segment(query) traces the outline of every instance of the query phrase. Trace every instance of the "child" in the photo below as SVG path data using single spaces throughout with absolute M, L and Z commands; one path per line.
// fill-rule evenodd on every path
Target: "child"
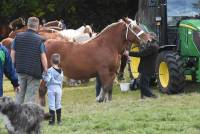
M 49 106 L 49 110 L 51 117 L 49 121 L 49 125 L 54 125 L 55 123 L 55 112 L 56 110 L 57 118 L 57 122 L 60 126 L 61 124 L 61 106 L 62 88 L 63 76 L 63 72 L 59 66 L 60 62 L 60 55 L 56 53 L 51 56 L 51 63 L 52 67 L 48 69 L 47 73 L 45 74 L 43 74 L 43 78 L 46 83 L 48 91 L 48 98 Z
M 141 92 L 141 98 L 144 99 L 146 97 L 157 98 L 157 96 L 153 94 L 149 86 L 150 82 L 151 75 L 152 76 L 155 72 L 155 65 L 156 59 L 158 52 L 159 47 L 158 46 L 155 40 L 153 43 L 151 43 L 145 44 L 140 46 L 140 48 L 139 52 L 131 52 L 130 51 L 129 56 L 138 57 L 140 57 L 140 63 L 138 69 L 138 70 L 140 73 L 140 79 L 139 84 Z

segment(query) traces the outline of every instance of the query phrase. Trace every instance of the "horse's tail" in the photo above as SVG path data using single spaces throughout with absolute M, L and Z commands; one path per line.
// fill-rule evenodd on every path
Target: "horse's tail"
M 39 102 L 41 106 L 45 106 L 46 105 L 45 96 L 47 92 L 47 88 L 45 84 L 45 81 L 42 80 L 41 84 L 40 82 L 39 93 Z

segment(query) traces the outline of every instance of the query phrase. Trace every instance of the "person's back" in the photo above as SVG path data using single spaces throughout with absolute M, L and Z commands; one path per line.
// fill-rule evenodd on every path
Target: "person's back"
M 28 20 L 27 27 L 28 25 L 28 30 L 25 32 L 17 34 L 17 35 L 12 44 L 11 49 L 11 54 L 13 62 L 16 66 L 16 69 L 20 83 L 21 89 L 16 95 L 16 100 L 18 103 L 29 102 L 35 102 L 36 98 L 36 92 L 39 88 L 40 82 L 41 77 L 42 79 L 42 75 L 43 69 L 46 73 L 47 69 L 47 61 L 45 52 L 45 48 L 42 37 L 37 34 L 36 31 L 38 30 L 39 26 L 39 19 L 35 17 L 30 17 Z
M 50 68 L 49 68 L 47 72 L 51 74 L 48 74 L 52 77 L 51 78 L 46 84 L 47 84 L 47 88 L 50 89 L 55 89 L 59 88 L 62 89 L 63 74 L 62 70 L 61 69 L 57 69 L 53 67 L 52 67 Z
M 41 64 L 40 56 L 41 52 L 40 51 L 41 43 L 43 42 L 42 37 L 41 37 L 34 31 L 30 29 L 28 29 L 27 32 L 20 33 L 16 36 L 15 41 L 16 59 L 16 63 L 15 61 L 16 67 L 16 69 L 18 73 L 24 73 L 35 77 L 36 78 L 41 78 L 41 75 L 43 70 Z M 24 64 L 25 63 L 27 64 Z M 36 70 L 38 71 L 35 71 Z

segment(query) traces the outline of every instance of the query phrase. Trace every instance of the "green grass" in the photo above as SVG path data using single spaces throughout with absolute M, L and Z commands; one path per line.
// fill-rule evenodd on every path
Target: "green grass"
M 131 91 L 124 93 L 120 92 L 119 86 L 117 85 L 114 86 L 113 101 L 108 103 L 102 103 L 100 104 L 95 102 L 95 96 L 94 83 L 90 81 L 89 85 L 85 86 L 69 88 L 70 87 L 64 87 L 63 90 L 62 104 L 63 106 L 62 110 L 63 124 L 62 126 L 54 125 L 56 126 L 48 126 L 48 122 L 44 121 L 42 124 L 42 133 L 45 134 L 113 134 L 200 134 L 200 96 L 198 86 L 188 86 L 187 88 L 193 90 L 188 92 L 183 94 L 170 96 L 161 94 L 156 90 L 153 91 L 160 97 L 157 99 L 151 99 L 141 100 L 139 91 Z M 11 85 L 8 81 L 5 81 L 4 89 L 7 89 L 4 95 L 14 96 Z M 4 127 L 3 122 L 0 122 L 0 134 L 6 134 L 6 131 Z M 48 111 L 46 106 L 45 110 Z

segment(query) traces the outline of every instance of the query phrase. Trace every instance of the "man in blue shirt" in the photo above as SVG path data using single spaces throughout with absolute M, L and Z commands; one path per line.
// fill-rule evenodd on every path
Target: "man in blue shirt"
M 17 75 L 16 73 L 13 65 L 12 62 L 10 55 L 6 48 L 0 43 L 0 97 L 3 96 L 3 74 L 5 74 L 11 82 L 16 92 L 18 92 L 20 88 L 19 87 Z

